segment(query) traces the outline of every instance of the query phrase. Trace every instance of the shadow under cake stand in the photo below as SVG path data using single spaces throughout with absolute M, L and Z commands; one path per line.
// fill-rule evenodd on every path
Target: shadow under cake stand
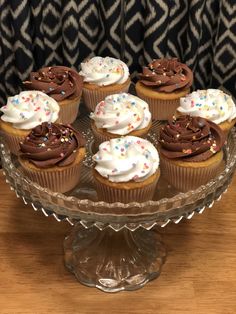
M 89 118 L 82 118 L 78 125 L 80 131 L 86 130 L 88 152 L 82 168 L 81 181 L 74 190 L 67 194 L 56 193 L 42 187 L 23 176 L 16 158 L 11 155 L 6 144 L 1 140 L 1 150 L 2 166 L 6 177 L 6 181 L 15 192 L 17 196 L 22 198 L 25 203 L 31 204 L 34 209 L 42 211 L 46 217 L 53 215 L 57 221 L 67 220 L 73 226 L 72 231 L 65 239 L 64 243 L 65 259 L 65 264 L 68 269 L 75 274 L 78 281 L 88 286 L 95 287 L 107 292 L 115 292 L 125 290 L 134 290 L 140 288 L 159 275 L 166 256 L 165 247 L 158 232 L 158 227 L 164 227 L 170 222 L 178 223 L 183 218 L 191 219 L 194 214 L 202 213 L 206 207 L 211 207 L 215 200 L 219 199 L 230 183 L 236 166 L 236 134 L 234 128 L 230 133 L 224 151 L 225 164 L 220 174 L 213 180 L 195 190 L 184 193 L 180 193 L 167 184 L 163 179 L 159 180 L 154 200 L 143 203 L 130 203 L 126 204 L 98 202 L 91 174 L 91 148 L 92 138 L 89 129 Z

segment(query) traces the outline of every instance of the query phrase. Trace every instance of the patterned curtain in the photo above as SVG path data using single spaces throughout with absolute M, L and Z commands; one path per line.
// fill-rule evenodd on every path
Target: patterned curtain
M 47 65 L 66 65 L 78 69 L 81 62 L 86 58 L 94 55 L 111 56 L 122 59 L 127 63 L 134 78 L 143 65 L 152 59 L 167 56 L 176 56 L 191 67 L 194 72 L 194 88 L 201 88 L 214 87 L 223 89 L 236 96 L 236 4 L 235 0 L 139 0 L 81 0 L 0 0 L 0 106 L 4 103 L 8 95 L 13 95 L 21 90 L 21 81 L 26 79 L 31 71 Z

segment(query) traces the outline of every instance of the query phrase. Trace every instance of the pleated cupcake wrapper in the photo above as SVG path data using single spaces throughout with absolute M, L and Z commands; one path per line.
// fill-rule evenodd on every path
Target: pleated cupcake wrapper
M 66 124 L 72 124 L 76 119 L 78 115 L 79 111 L 80 99 L 76 98 L 77 99 L 68 101 L 64 104 L 60 105 L 60 101 L 59 104 L 60 108 L 59 115 L 57 122 L 59 123 Z
M 102 89 L 96 89 L 92 90 L 84 88 L 83 89 L 83 99 L 86 106 L 90 112 L 93 112 L 94 111 L 96 106 L 100 101 L 104 100 L 106 96 L 122 92 L 128 92 L 130 83 L 127 85 L 120 85 L 120 88 L 118 85 L 114 88 L 113 92 L 112 90 L 108 91 Z
M 226 140 L 228 136 L 231 129 L 232 129 L 236 122 L 236 118 L 234 119 L 230 122 L 226 121 L 221 123 L 218 125 L 224 133 L 226 137 Z
M 91 124 L 91 128 L 94 136 L 94 146 L 93 146 L 95 153 L 98 149 L 100 144 L 106 141 L 108 141 L 113 138 L 118 138 L 122 136 L 123 135 L 118 135 L 114 134 L 115 136 L 113 137 L 105 134 L 101 134 L 101 133 L 97 131 L 93 124 Z M 145 138 L 149 130 L 146 132 L 142 132 L 144 133 L 140 136 L 138 137 Z M 127 136 L 129 135 L 131 134 L 127 134 Z
M 161 157 L 161 161 L 160 166 L 162 175 L 172 186 L 181 191 L 184 192 L 195 189 L 204 184 L 205 184 L 215 177 L 218 173 L 221 161 L 210 165 L 206 165 L 206 167 L 197 167 L 199 168 L 191 167 L 187 167 L 179 166 L 170 161 L 165 158 Z
M 32 181 L 37 183 L 41 186 L 49 189 L 56 192 L 60 192 L 63 193 L 68 191 L 74 188 L 78 183 L 80 179 L 81 162 L 72 166 L 67 166 L 62 170 L 48 171 L 43 169 L 42 168 L 40 172 L 30 168 L 26 168 L 24 165 L 24 162 L 21 162 L 22 168 L 25 175 Z
M 180 98 L 171 100 L 156 99 L 149 97 L 148 97 L 137 91 L 138 96 L 149 104 L 149 109 L 152 114 L 152 119 L 157 120 L 167 120 L 173 116 L 180 104 Z
M 108 185 L 103 184 L 95 178 L 95 182 L 97 193 L 99 200 L 104 201 L 109 203 L 118 202 L 126 203 L 133 202 L 142 202 L 147 201 L 152 199 L 155 192 L 155 190 L 158 179 L 157 179 L 152 183 L 143 187 L 135 189 L 131 189 L 127 190 L 128 189 L 115 188 Z
M 91 128 L 94 136 L 94 141 L 93 148 L 94 152 L 97 152 L 100 144 L 103 142 L 108 141 L 112 138 L 104 134 L 99 133 L 93 125 L 94 124 L 91 124 Z
M 19 143 L 24 141 L 25 137 L 26 136 L 19 136 L 13 135 L 3 132 L 1 132 L 1 134 L 5 140 L 9 148 L 9 149 L 13 154 L 18 155 L 19 153 L 20 147 Z M 30 129 L 29 132 L 30 134 Z

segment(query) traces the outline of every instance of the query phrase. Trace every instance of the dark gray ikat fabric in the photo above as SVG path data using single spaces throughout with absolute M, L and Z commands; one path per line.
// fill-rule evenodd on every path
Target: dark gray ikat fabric
M 47 65 L 65 65 L 79 69 L 81 61 L 93 55 L 110 56 L 123 59 L 128 65 L 134 79 L 141 66 L 154 58 L 176 56 L 191 67 L 194 72 L 194 88 L 202 88 L 215 87 L 223 89 L 236 96 L 236 0 L 230 0 L 113 0 L 20 0 L 0 0 L 0 105 L 4 104 L 7 96 L 17 94 L 21 88 L 21 81 L 26 79 L 31 71 Z

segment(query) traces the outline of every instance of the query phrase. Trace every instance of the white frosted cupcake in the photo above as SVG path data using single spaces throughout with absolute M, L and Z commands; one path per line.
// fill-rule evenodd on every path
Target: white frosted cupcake
M 59 110 L 59 106 L 57 102 L 52 98 L 44 93 L 39 91 L 24 91 L 17 95 L 8 98 L 7 104 L 0 109 L 3 113 L 0 119 L 0 128 L 1 132 L 7 143 L 11 152 L 17 154 L 19 150 L 19 143 L 24 140 L 24 139 L 31 130 L 33 128 L 39 124 L 43 122 L 55 122 L 58 118 Z
M 234 125 L 236 121 L 236 107 L 234 102 L 231 96 L 218 89 L 208 89 L 206 90 L 199 90 L 195 91 L 180 99 L 180 105 L 177 109 L 177 114 L 184 114 L 192 116 L 199 116 L 207 119 L 219 125 L 226 135 Z
M 95 147 L 98 147 L 102 142 L 107 141 L 113 138 L 119 138 L 117 137 L 128 135 L 141 137 L 145 137 L 150 129 L 152 124 L 151 121 L 151 115 L 148 104 L 140 98 L 135 96 L 131 94 L 124 93 L 120 93 L 107 96 L 106 98 L 97 105 L 94 112 L 90 114 L 91 122 L 91 126 L 95 139 Z
M 108 202 L 121 202 L 125 203 L 132 202 L 141 202 L 151 200 L 154 194 L 157 182 L 160 176 L 159 165 L 159 156 L 157 150 L 149 141 L 133 136 L 127 136 L 122 138 L 112 139 L 103 143 L 99 146 L 99 150 L 93 157 L 93 159 L 96 163 L 94 170 L 94 178 L 99 199 Z
M 102 57 L 96 56 L 82 63 L 81 64 L 81 71 L 78 73 L 83 77 L 84 81 L 83 88 L 83 96 L 84 102 L 87 107 L 90 111 L 94 111 L 96 104 L 101 101 L 107 96 L 111 94 L 122 92 L 127 92 L 129 88 L 130 82 L 129 74 L 129 70 L 126 64 L 121 60 L 109 57 Z

